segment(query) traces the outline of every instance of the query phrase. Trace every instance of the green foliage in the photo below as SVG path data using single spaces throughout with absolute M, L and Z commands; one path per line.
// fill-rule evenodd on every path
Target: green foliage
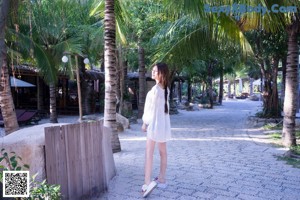
M 29 169 L 29 165 L 25 164 L 22 163 L 22 158 L 18 156 L 17 156 L 15 152 L 9 152 L 11 153 L 6 152 L 4 148 L 2 148 L 1 151 L 0 163 L 3 162 L 5 163 L 5 167 L 4 165 L 0 165 L 0 181 L 3 185 L 3 171 L 16 171 L 27 170 Z
M 279 160 L 286 161 L 287 164 L 291 165 L 296 168 L 300 168 L 300 160 L 298 159 L 288 157 L 282 156 L 277 156 L 278 161 Z
M 293 146 L 290 148 L 292 152 L 298 155 L 300 155 L 300 147 L 298 144 L 297 146 Z
M 295 137 L 299 139 L 300 137 L 300 130 L 297 130 L 295 134 L 297 136 Z
M 138 46 L 139 46 L 145 49 L 145 63 L 147 69 L 153 64 L 152 54 L 151 53 L 155 50 L 156 46 L 151 43 L 151 40 L 161 27 L 166 21 L 165 15 L 162 11 L 161 6 L 158 2 L 152 1 L 134 0 L 136 1 L 127 0 L 123 0 L 124 4 L 126 8 L 128 14 L 127 23 L 127 36 L 128 40 L 127 47 L 128 51 L 125 52 L 128 63 L 131 69 L 136 70 L 138 67 L 138 61 L 137 57 L 138 51 Z
M 101 28 L 102 23 L 97 23 L 95 17 L 88 15 L 92 5 L 91 0 L 84 3 L 74 1 L 54 0 L 56 1 L 27 1 L 19 5 L 18 18 L 18 22 L 10 22 L 8 28 L 7 43 L 12 53 L 12 60 L 18 52 L 18 59 L 15 58 L 14 63 L 20 62 L 20 60 L 33 65 L 38 68 L 43 77 L 47 83 L 56 83 L 59 71 L 63 70 L 71 77 L 73 77 L 74 64 L 74 60 L 69 59 L 68 65 L 63 64 L 61 60 L 62 56 L 66 53 L 71 54 L 76 54 L 82 57 L 89 57 L 91 64 L 95 65 L 96 61 L 101 59 L 103 48 L 103 37 L 98 37 L 104 34 Z M 18 31 L 15 30 L 15 24 L 18 24 Z
M 258 112 L 254 115 L 257 117 L 262 118 L 277 118 L 280 117 L 276 115 L 276 112 L 268 109 L 265 109 L 264 107 L 263 111 Z M 282 109 L 281 107 L 278 109 Z
M 272 135 L 271 133 L 271 138 L 276 139 L 274 140 L 278 140 L 282 138 L 281 135 L 281 133 L 273 133 Z
M 36 181 L 35 179 L 36 175 L 34 175 L 31 182 L 30 189 L 30 195 L 29 200 L 45 200 L 43 199 L 59 200 L 61 199 L 60 186 L 58 185 L 52 184 L 48 184 L 45 180 L 41 182 Z M 0 163 L 5 161 L 6 166 L 2 165 L 0 165 L 0 180 L 2 183 L 3 177 L 3 171 L 14 171 L 29 170 L 29 165 L 25 164 L 22 163 L 22 159 L 19 155 L 18 157 L 15 152 L 13 152 L 7 153 L 4 148 L 1 151 Z
M 41 182 L 36 181 L 35 179 L 36 175 L 32 177 L 33 180 L 31 184 L 30 195 L 30 196 L 29 200 L 41 200 L 48 199 L 55 200 L 59 200 L 61 199 L 60 186 L 61 185 L 52 184 L 48 184 L 45 180 Z
M 2 161 L 5 162 L 6 166 L 2 165 L 0 165 L 0 181 L 2 182 L 3 173 L 4 169 L 6 171 L 11 171 L 15 170 L 16 171 L 20 171 L 24 169 L 29 169 L 29 165 L 25 164 L 22 163 L 22 158 L 16 155 L 16 153 L 14 152 L 7 153 L 4 148 L 2 149 L 1 150 L 0 164 Z
M 121 113 L 124 117 L 128 118 L 132 117 L 133 113 L 132 110 L 122 110 L 122 113 Z
M 256 117 L 263 118 L 263 113 L 264 112 L 260 111 L 256 113 L 255 114 Z
M 263 126 L 263 129 L 268 130 L 278 130 L 283 128 L 282 121 L 279 123 L 269 123 Z

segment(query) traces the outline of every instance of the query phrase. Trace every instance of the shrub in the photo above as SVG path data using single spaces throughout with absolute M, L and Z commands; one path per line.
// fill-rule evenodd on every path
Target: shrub
M 52 184 L 48 184 L 45 180 L 41 182 L 36 181 L 35 178 L 37 174 L 32 177 L 32 179 L 30 185 L 30 196 L 28 199 L 36 200 L 49 199 L 53 200 L 57 200 L 61 199 L 60 186 L 58 185 Z M 6 166 L 2 165 L 0 165 L 0 181 L 3 185 L 2 181 L 3 179 L 3 171 L 14 171 L 29 170 L 29 165 L 25 164 L 22 163 L 22 158 L 16 155 L 16 153 L 14 152 L 6 153 L 5 149 L 1 149 L 1 153 L 0 162 L 4 161 L 6 164 Z M 15 198 L 18 199 L 20 198 Z

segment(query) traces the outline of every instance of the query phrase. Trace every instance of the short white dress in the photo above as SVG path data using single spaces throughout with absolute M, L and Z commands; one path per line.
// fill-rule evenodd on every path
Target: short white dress
M 164 93 L 165 91 L 160 86 L 156 84 L 152 88 L 147 94 L 144 109 L 144 113 L 142 119 L 144 123 L 148 125 L 147 130 L 147 137 L 156 142 L 165 142 L 171 139 L 171 131 L 170 118 L 169 114 L 164 112 L 165 100 Z M 168 90 L 168 98 L 167 104 L 169 109 L 169 88 Z

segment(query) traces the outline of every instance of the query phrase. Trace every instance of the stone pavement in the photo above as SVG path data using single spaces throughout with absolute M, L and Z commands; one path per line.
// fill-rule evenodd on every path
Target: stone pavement
M 217 106 L 213 109 L 202 109 L 198 111 L 182 111 L 177 115 L 171 116 L 171 121 L 173 138 L 168 144 L 168 164 L 167 175 L 168 187 L 164 189 L 156 188 L 147 199 L 172 199 L 187 200 L 202 199 L 225 200 L 234 199 L 257 200 L 300 200 L 300 169 L 288 165 L 283 161 L 278 161 L 275 155 L 281 155 L 287 150 L 274 147 L 260 141 L 261 131 L 247 126 L 246 120 L 248 116 L 253 114 L 260 110 L 260 102 L 241 100 L 235 101 L 224 101 L 222 106 Z M 137 124 L 131 125 L 131 128 L 120 134 L 122 152 L 115 153 L 114 157 L 117 169 L 117 174 L 110 183 L 108 191 L 97 199 L 112 200 L 130 200 L 143 199 L 140 192 L 143 180 L 145 141 L 145 134 L 140 131 L 141 121 Z M 159 173 L 159 154 L 156 148 L 154 159 L 153 177 Z

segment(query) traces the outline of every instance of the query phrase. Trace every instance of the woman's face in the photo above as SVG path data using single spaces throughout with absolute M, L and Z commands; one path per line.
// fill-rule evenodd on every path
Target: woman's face
M 152 69 L 152 79 L 156 80 L 157 82 L 158 78 L 158 73 L 157 66 L 154 66 Z

